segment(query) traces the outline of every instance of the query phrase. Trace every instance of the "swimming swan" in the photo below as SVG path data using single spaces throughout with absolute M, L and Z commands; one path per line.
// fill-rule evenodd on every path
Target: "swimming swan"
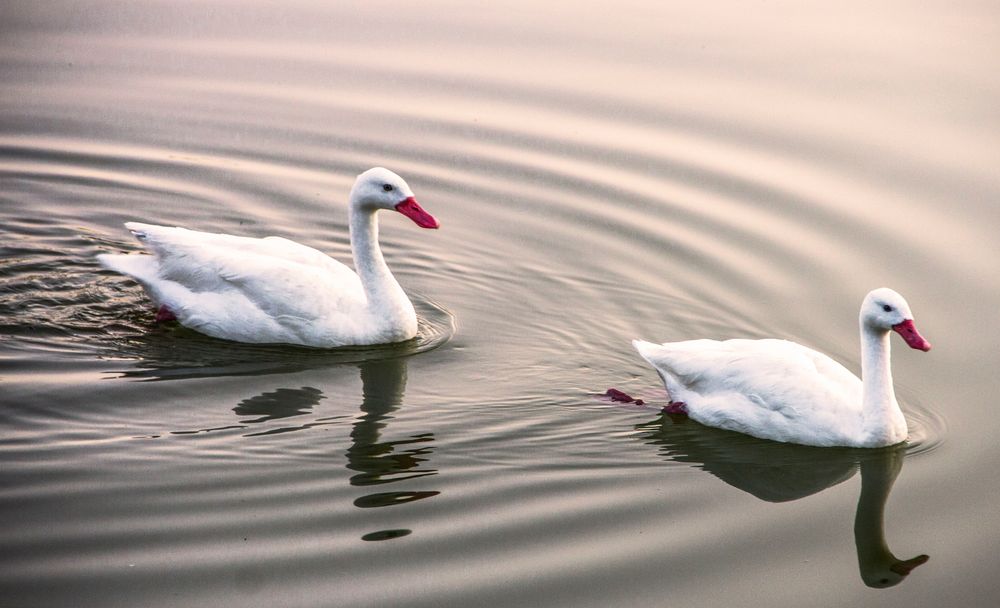
M 101 265 L 136 279 L 158 308 L 157 320 L 177 320 L 183 325 L 213 337 L 249 343 L 286 343 L 318 347 L 379 344 L 409 340 L 417 334 L 417 318 L 412 304 L 388 268 L 379 247 L 377 211 L 381 209 L 397 210 L 423 228 L 438 229 L 438 221 L 420 207 L 404 179 L 384 168 L 372 168 L 358 176 L 349 194 L 349 224 L 355 271 L 315 249 L 281 237 L 251 238 L 131 222 L 124 224 L 152 255 L 98 255 Z
M 896 330 L 910 347 L 927 352 L 931 344 L 917 332 L 906 300 L 892 289 L 879 288 L 866 295 L 860 311 L 863 381 L 826 355 L 793 342 L 777 339 L 691 340 L 660 345 L 638 340 L 632 343 L 642 357 L 658 371 L 672 400 L 666 411 L 685 414 L 703 424 L 776 441 L 816 446 L 882 447 L 896 444 L 907 439 L 907 424 L 895 398 L 890 367 L 889 330 Z

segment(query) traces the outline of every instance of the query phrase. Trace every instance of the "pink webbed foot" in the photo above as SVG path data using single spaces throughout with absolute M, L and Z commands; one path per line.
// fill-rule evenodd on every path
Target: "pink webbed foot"
M 635 399 L 622 391 L 614 388 L 609 388 L 604 395 L 612 400 L 611 401 L 619 403 L 629 403 L 637 405 L 644 405 L 644 401 L 640 399 Z
M 668 414 L 677 415 L 688 415 L 687 406 L 685 402 L 672 402 L 663 408 L 663 412 Z
M 156 313 L 155 320 L 158 323 L 160 323 L 172 321 L 176 321 L 177 319 L 173 312 L 165 305 L 161 305 Z

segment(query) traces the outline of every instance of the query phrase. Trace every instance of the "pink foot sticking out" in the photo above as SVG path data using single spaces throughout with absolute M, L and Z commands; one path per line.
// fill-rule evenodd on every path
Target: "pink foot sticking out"
M 158 323 L 173 321 L 176 321 L 177 319 L 173 312 L 165 305 L 161 305 L 157 311 L 156 315 L 155 320 Z
M 672 402 L 663 408 L 663 412 L 668 414 L 677 415 L 687 415 L 688 413 L 687 406 L 685 402 Z
M 637 405 L 644 405 L 644 401 L 640 399 L 634 399 L 629 395 L 615 388 L 609 388 L 604 395 L 612 400 L 611 401 L 619 403 L 631 403 Z

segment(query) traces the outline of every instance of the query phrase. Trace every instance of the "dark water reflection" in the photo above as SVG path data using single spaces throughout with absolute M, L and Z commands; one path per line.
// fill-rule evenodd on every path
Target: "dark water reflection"
M 264 423 L 285 418 L 307 415 L 325 397 L 321 390 L 311 387 L 303 387 L 299 389 L 289 389 L 283 388 L 268 392 L 243 400 L 232 410 L 239 416 L 256 416 L 256 418 L 242 421 L 246 424 Z M 284 426 L 244 435 L 248 437 L 271 435 L 307 429 L 330 424 L 343 418 L 343 416 L 334 416 L 315 419 L 300 425 Z
M 254 419 L 243 421 L 250 424 L 308 414 L 314 406 L 318 404 L 324 397 L 321 390 L 311 387 L 303 387 L 299 389 L 291 389 L 281 388 L 271 392 L 267 392 L 241 401 L 233 410 L 238 416 L 259 416 Z
M 260 424 L 288 418 L 309 415 L 313 409 L 325 396 L 320 390 L 312 387 L 303 387 L 298 389 L 280 388 L 253 396 L 240 401 L 232 410 L 239 417 L 253 417 L 249 419 L 242 419 L 238 425 L 229 425 L 193 430 L 173 430 L 170 435 L 183 435 L 244 429 L 250 428 L 249 425 Z M 282 426 L 245 434 L 245 438 L 279 434 L 331 424 L 345 416 L 332 416 L 312 419 L 300 425 Z
M 363 386 L 362 416 L 353 426 L 351 433 L 351 444 L 346 453 L 349 470 L 356 472 L 349 480 L 352 485 L 366 487 L 411 480 L 438 474 L 437 470 L 427 467 L 426 463 L 432 452 L 433 433 L 421 433 L 401 439 L 387 440 L 383 436 L 394 411 L 401 406 L 406 386 L 406 360 L 402 358 L 364 362 L 360 367 Z M 397 491 L 373 493 L 357 498 L 354 504 L 361 508 L 392 506 L 436 496 L 439 491 Z
M 379 486 L 436 475 L 438 471 L 426 465 L 433 450 L 434 433 L 430 432 L 416 434 L 400 439 L 384 439 L 394 413 L 403 403 L 407 377 L 407 359 L 399 358 L 366 361 L 359 366 L 362 385 L 361 414 L 351 427 L 350 445 L 346 451 L 347 468 L 354 473 L 349 480 L 350 485 L 361 487 Z M 174 431 L 178 434 L 225 430 L 309 415 L 326 396 L 317 388 L 303 387 L 298 389 L 280 388 L 242 400 L 232 411 L 241 418 L 241 425 L 191 431 Z M 441 492 L 430 490 L 401 490 L 368 493 L 354 500 L 354 505 L 364 509 L 398 505 L 436 496 Z M 248 434 L 244 437 L 257 437 L 307 429 L 341 420 L 343 416 L 312 419 L 300 425 L 286 425 Z M 386 540 L 408 535 L 412 530 L 387 530 L 365 534 L 364 540 Z
M 358 365 L 362 386 L 360 413 L 350 427 L 350 443 L 345 452 L 350 485 L 363 488 L 383 486 L 437 475 L 438 471 L 427 464 L 433 452 L 434 432 L 422 432 L 396 439 L 386 439 L 394 413 L 403 405 L 407 379 L 407 357 L 398 357 L 383 360 L 371 359 Z M 262 425 L 266 430 L 243 434 L 247 438 L 265 437 L 329 425 L 343 426 L 345 415 L 314 417 L 313 410 L 328 396 L 318 388 L 306 386 L 299 388 L 278 388 L 241 400 L 231 411 L 240 418 L 240 424 L 190 430 L 171 431 L 170 435 L 186 435 L 253 428 L 252 425 Z M 363 509 L 400 505 L 440 495 L 440 490 L 402 490 L 371 492 L 353 499 L 354 506 Z M 363 535 L 363 541 L 388 540 L 410 535 L 413 529 L 375 530 Z M 294 418 L 303 420 L 302 424 L 287 424 Z
M 884 531 L 884 517 L 886 501 L 906 457 L 906 445 L 872 450 L 809 447 L 763 440 L 703 426 L 685 418 L 662 413 L 656 419 L 637 426 L 647 443 L 657 446 L 661 455 L 672 461 L 688 463 L 705 470 L 730 485 L 765 501 L 777 503 L 799 500 L 841 483 L 861 470 L 861 488 L 855 516 L 854 531 L 860 574 L 865 585 L 875 588 L 891 587 L 900 583 L 917 567 L 929 559 L 927 554 L 900 560 L 889 550 Z

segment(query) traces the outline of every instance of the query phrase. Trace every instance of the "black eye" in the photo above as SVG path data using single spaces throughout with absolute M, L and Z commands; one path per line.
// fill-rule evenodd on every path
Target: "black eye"
M 383 184 L 382 188 L 383 188 L 384 191 L 389 192 L 394 190 L 394 187 L 390 184 L 386 183 L 388 184 Z
M 893 309 L 892 305 L 884 304 L 883 307 L 882 307 L 885 312 L 891 312 Z

